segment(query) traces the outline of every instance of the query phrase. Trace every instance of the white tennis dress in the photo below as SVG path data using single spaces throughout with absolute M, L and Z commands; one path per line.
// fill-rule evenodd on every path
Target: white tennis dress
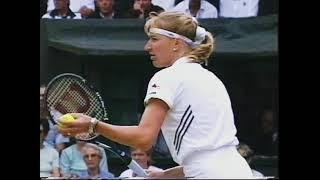
M 248 178 L 252 178 L 252 173 L 250 168 L 246 161 L 236 150 L 236 146 L 239 142 L 236 136 L 236 128 L 234 124 L 234 118 L 229 96 L 222 82 L 211 72 L 207 70 L 197 63 L 191 63 L 188 58 L 182 57 L 171 66 L 161 70 L 154 75 L 149 83 L 147 93 L 144 101 L 146 105 L 150 98 L 157 98 L 163 100 L 170 108 L 168 113 L 161 128 L 165 139 L 174 161 L 183 166 L 185 176 L 199 178 L 227 178 L 231 179 Z

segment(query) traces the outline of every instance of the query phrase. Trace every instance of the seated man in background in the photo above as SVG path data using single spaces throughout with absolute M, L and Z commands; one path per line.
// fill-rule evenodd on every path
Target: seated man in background
M 87 171 L 80 173 L 79 178 L 98 179 L 107 179 L 114 178 L 114 175 L 106 170 L 107 169 L 101 169 L 99 165 L 104 153 L 101 148 L 94 144 L 88 143 L 86 143 L 83 148 L 83 158 L 85 163 L 87 167 Z
M 75 13 L 80 14 L 80 18 L 85 18 L 87 17 L 94 12 L 95 7 L 94 0 L 70 0 L 70 6 L 69 6 L 71 11 Z M 48 0 L 48 4 L 47 11 L 48 12 L 52 11 L 54 8 L 54 0 Z
M 61 154 L 60 161 L 60 165 L 63 176 L 67 178 L 72 177 L 77 177 L 81 175 L 83 173 L 87 172 L 87 167 L 83 158 L 84 148 L 87 143 L 87 142 L 76 140 L 73 138 L 69 138 L 73 141 L 76 141 L 76 143 L 63 150 Z M 100 168 L 104 170 L 108 171 L 107 158 L 104 150 L 102 148 L 102 159 L 100 163 Z
M 154 5 L 151 2 L 151 0 L 134 0 L 134 3 L 131 9 L 129 9 L 125 15 L 125 18 L 136 18 L 145 19 L 149 17 L 149 13 L 154 11 L 155 12 L 159 13 L 164 11 L 164 9 L 162 7 Z
M 44 140 L 48 133 L 49 129 L 49 125 L 48 120 L 44 118 L 40 118 L 40 177 L 58 177 L 60 176 L 59 167 L 59 155 L 57 151 L 53 148 L 46 146 L 43 145 Z
M 217 18 L 218 16 L 218 12 L 216 7 L 205 0 L 184 0 L 178 4 L 173 8 L 169 11 L 176 11 L 183 12 L 189 14 L 198 19 L 213 18 Z
M 69 8 L 70 4 L 70 0 L 53 0 L 54 2 L 54 9 L 51 11 L 45 14 L 42 18 L 55 19 L 81 19 L 81 15 L 79 13 L 75 13 Z
M 149 151 L 144 151 L 140 149 L 137 149 L 131 148 L 131 155 L 132 159 L 134 159 L 141 167 L 147 171 L 163 171 L 163 170 L 157 167 L 151 165 L 152 161 L 152 149 L 148 150 Z M 121 173 L 119 177 L 134 177 L 138 176 L 130 169 L 127 169 Z
M 97 7 L 95 11 L 95 12 L 88 16 L 88 19 L 93 19 L 91 18 L 98 19 L 110 19 L 117 18 L 121 17 L 118 11 L 115 10 L 115 1 L 117 0 L 96 0 L 96 3 Z

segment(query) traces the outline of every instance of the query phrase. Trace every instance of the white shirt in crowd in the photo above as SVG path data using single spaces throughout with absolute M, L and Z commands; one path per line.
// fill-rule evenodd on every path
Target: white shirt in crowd
M 75 12 L 80 13 L 80 10 L 82 6 L 86 6 L 86 7 L 91 9 L 93 10 L 95 9 L 94 0 L 70 0 L 70 4 L 69 6 L 72 12 L 77 13 Z M 48 4 L 47 11 L 48 12 L 54 9 L 54 4 L 53 0 L 48 0 Z
M 130 169 L 126 169 L 128 170 L 123 171 L 120 175 L 119 177 L 128 178 L 134 177 L 133 176 L 133 171 Z M 157 171 L 162 171 L 164 170 L 154 166 L 149 166 L 148 169 L 148 170 Z
M 175 0 L 152 0 L 152 4 L 155 5 L 162 7 L 165 11 L 168 11 L 175 7 Z
M 54 168 L 59 168 L 59 155 L 57 151 L 53 148 L 45 146 L 41 149 L 40 150 L 40 177 L 50 177 Z
M 42 16 L 42 18 L 51 19 L 63 19 L 61 16 L 57 16 L 53 17 L 50 16 L 50 12 L 46 13 L 46 14 Z M 69 16 L 68 15 L 65 19 L 82 19 L 81 14 L 79 13 L 73 13 L 76 15 L 72 18 Z
M 215 6 L 214 6 L 205 0 L 201 0 L 201 5 L 199 10 L 196 15 L 196 18 L 200 19 L 203 18 L 217 18 L 218 16 L 218 12 Z M 176 11 L 183 12 L 189 14 L 191 14 L 189 8 L 189 1 L 191 0 L 184 0 L 178 4 L 172 9 L 169 11 Z
M 219 16 L 222 17 L 229 17 L 233 18 L 246 17 L 252 17 L 257 16 L 259 4 L 259 0 L 220 0 L 220 12 Z

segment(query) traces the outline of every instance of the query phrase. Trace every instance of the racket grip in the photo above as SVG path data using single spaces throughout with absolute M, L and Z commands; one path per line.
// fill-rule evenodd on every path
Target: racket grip
M 129 168 L 136 174 L 140 177 L 147 177 L 147 173 L 146 172 L 135 160 L 130 157 L 126 155 L 126 153 L 117 149 L 114 150 L 117 152 L 114 152 L 110 146 L 104 144 L 97 141 L 95 142 L 99 145 L 98 146 L 102 147 L 115 154 L 126 164 L 127 164 L 128 169 Z
M 140 177 L 147 177 L 147 173 L 146 172 L 136 161 L 132 159 L 131 161 L 127 166 L 136 174 Z

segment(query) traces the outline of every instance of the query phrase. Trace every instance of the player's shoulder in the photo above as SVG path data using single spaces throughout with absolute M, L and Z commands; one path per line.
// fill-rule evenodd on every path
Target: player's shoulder
M 166 67 L 168 68 L 164 68 L 160 70 L 154 74 L 153 78 L 160 78 L 164 77 L 165 78 L 172 75 L 173 71 L 171 67 Z

